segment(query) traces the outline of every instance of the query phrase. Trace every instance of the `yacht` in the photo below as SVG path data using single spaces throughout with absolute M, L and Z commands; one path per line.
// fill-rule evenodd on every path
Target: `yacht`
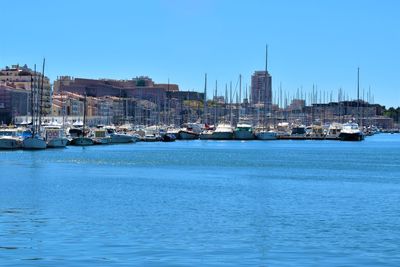
M 111 137 L 107 135 L 107 131 L 105 129 L 99 128 L 98 129 L 94 129 L 92 132 L 93 140 L 94 144 L 110 144 L 111 142 Z
M 234 131 L 232 126 L 230 124 L 224 123 L 220 123 L 222 124 L 218 124 L 216 128 L 211 134 L 208 139 L 217 140 L 229 140 L 233 139 L 234 135 Z
M 253 129 L 251 125 L 246 123 L 238 123 L 236 128 L 234 131 L 234 139 L 239 140 L 253 140 L 255 137 L 253 131 Z
M 273 130 L 269 130 L 265 128 L 259 128 L 261 129 L 257 129 L 255 133 L 256 139 L 261 140 L 276 140 L 278 136 L 277 132 Z
M 315 140 L 315 139 L 320 140 L 325 139 L 326 135 L 326 133 L 324 130 L 323 126 L 318 124 L 314 124 L 309 127 L 306 128 L 307 134 L 306 133 L 307 137 L 308 137 Z
M 201 124 L 195 123 L 187 123 L 183 128 L 179 130 L 179 138 L 183 140 L 189 140 L 198 139 L 200 134 L 202 130 L 202 128 Z
M 290 134 L 289 123 L 287 122 L 280 122 L 279 124 L 278 122 L 277 129 L 277 136 L 278 138 L 282 137 L 286 137 L 290 136 Z
M 94 145 L 94 140 L 88 137 L 81 136 L 79 137 L 73 138 L 71 141 L 71 145 L 78 146 L 89 146 Z
M 299 137 L 297 138 L 305 137 L 306 135 L 306 127 L 303 125 L 295 125 L 294 127 L 293 125 L 290 136 L 293 137 Z
M 22 143 L 22 137 L 20 133 L 20 130 L 16 128 L 11 128 L 13 129 L 0 129 L 0 149 L 16 149 L 21 147 Z
M 331 123 L 329 126 L 327 133 L 325 138 L 329 140 L 334 140 L 339 139 L 339 136 L 343 126 L 339 123 Z
M 135 142 L 135 138 L 131 135 L 122 133 L 111 133 L 110 136 L 110 143 L 113 144 L 127 143 L 131 143 Z
M 343 141 L 359 141 L 364 140 L 364 136 L 363 132 L 359 129 L 359 127 L 357 123 L 350 122 L 348 123 L 343 124 L 343 127 L 339 135 L 339 138 Z

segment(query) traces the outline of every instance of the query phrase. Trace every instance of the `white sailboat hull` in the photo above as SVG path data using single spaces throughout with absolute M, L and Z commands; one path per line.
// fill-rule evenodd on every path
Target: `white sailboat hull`
M 57 148 L 66 147 L 68 142 L 68 139 L 66 138 L 56 138 L 52 139 L 47 142 L 47 146 L 51 148 Z
M 34 150 L 39 149 L 46 149 L 47 145 L 45 141 L 45 140 L 38 138 L 32 137 L 34 138 L 31 137 L 24 139 L 22 143 L 22 148 L 25 149 L 30 149 Z

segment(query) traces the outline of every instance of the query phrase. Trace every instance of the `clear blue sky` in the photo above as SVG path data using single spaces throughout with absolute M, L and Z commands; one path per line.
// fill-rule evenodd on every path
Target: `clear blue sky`
M 319 90 L 336 91 L 341 87 L 352 96 L 356 96 L 356 73 L 359 65 L 361 73 L 361 89 L 372 88 L 376 102 L 389 106 L 400 106 L 400 1 L 392 0 L 381 1 L 363 0 L 346 1 L 342 0 L 288 1 L 171 0 L 159 1 L 127 1 L 73 0 L 66 1 L 35 0 L 16 1 L 2 1 L 1 10 L 2 33 L 0 37 L 0 65 L 40 63 L 44 56 L 47 61 L 47 74 L 53 80 L 60 75 L 70 75 L 75 77 L 127 79 L 140 75 L 150 76 L 157 82 L 179 83 L 181 90 L 190 89 L 203 90 L 204 72 L 208 73 L 210 89 L 217 78 L 221 93 L 225 92 L 222 86 L 232 80 L 235 85 L 239 74 L 243 74 L 243 85 L 250 83 L 252 71 L 264 69 L 265 43 L 269 44 L 269 70 L 272 75 L 274 91 L 282 82 L 282 89 L 293 93 L 299 88 L 309 92 L 315 83 Z

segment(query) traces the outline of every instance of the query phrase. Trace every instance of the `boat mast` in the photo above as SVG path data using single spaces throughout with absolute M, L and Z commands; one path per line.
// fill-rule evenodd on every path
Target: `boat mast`
M 232 82 L 230 82 L 230 125 L 232 126 L 233 121 L 232 112 L 232 101 L 233 103 L 232 94 Z
M 359 68 L 358 66 L 357 73 L 357 123 L 361 124 L 360 123 L 360 114 L 359 105 L 360 107 L 359 98 L 360 100 L 359 95 Z
M 241 99 L 242 83 L 242 76 L 240 73 L 239 78 L 239 97 L 238 106 L 238 110 L 237 115 L 238 113 L 237 120 L 239 123 L 240 119 L 240 115 L 241 103 Z
M 61 98 L 62 104 L 61 102 L 62 106 L 62 136 L 60 137 L 64 137 L 65 133 L 65 108 L 64 97 L 64 93 L 62 90 Z
M 85 132 L 86 116 L 86 108 L 87 94 L 85 89 L 84 100 L 84 106 L 83 121 L 83 130 L 82 134 L 84 138 L 85 136 Z
M 215 84 L 215 94 L 214 99 L 215 105 L 214 109 L 215 107 L 214 114 L 215 112 L 214 121 L 214 125 L 218 124 L 217 123 L 217 118 L 218 106 L 218 102 L 217 98 L 218 100 L 217 91 L 218 83 L 216 79 Z
M 205 73 L 205 77 L 204 94 L 204 120 L 204 124 L 207 124 L 207 73 Z
M 43 59 L 42 70 L 41 80 L 40 91 L 40 97 L 39 114 L 38 131 L 39 134 L 41 130 L 41 126 L 43 103 L 43 92 L 44 80 L 45 62 L 45 58 Z
M 31 91 L 30 95 L 31 99 L 30 98 L 31 105 L 30 110 L 31 108 L 31 115 L 32 131 L 33 131 L 32 136 L 34 136 L 34 98 L 33 100 L 34 94 L 34 90 L 33 85 L 34 87 L 33 78 L 31 74 Z M 36 69 L 36 64 L 35 66 L 35 71 Z
M 32 126 L 32 137 L 34 137 L 37 131 L 36 132 L 37 122 L 36 114 L 37 110 L 37 91 L 36 89 L 38 81 L 37 80 L 36 64 L 34 64 L 34 79 L 33 86 L 32 91 L 33 89 L 32 96 L 32 119 L 33 117 Z
M 268 45 L 266 45 L 266 51 L 265 68 L 265 72 L 264 89 L 264 108 L 263 125 L 264 129 L 266 127 L 267 115 L 267 114 L 269 107 L 266 106 L 269 105 L 269 94 L 267 90 L 268 70 Z

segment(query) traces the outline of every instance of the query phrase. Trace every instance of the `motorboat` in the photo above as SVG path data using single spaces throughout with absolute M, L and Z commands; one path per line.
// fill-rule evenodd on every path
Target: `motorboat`
M 278 135 L 276 131 L 267 129 L 265 128 L 259 128 L 261 129 L 257 129 L 255 133 L 255 136 L 257 140 L 276 140 Z
M 16 149 L 21 148 L 23 139 L 21 135 L 21 130 L 20 130 L 16 128 L 8 128 L 4 129 L 0 129 L 0 149 Z
M 251 125 L 246 123 L 238 123 L 236 128 L 234 131 L 234 139 L 239 140 L 253 140 L 255 137 L 254 132 L 253 134 L 253 129 Z
M 339 139 L 339 136 L 343 126 L 341 123 L 331 123 L 329 126 L 329 127 L 326 134 L 325 139 L 331 140 L 335 140 Z
M 80 136 L 81 137 L 76 137 L 72 139 L 70 144 L 74 146 L 89 146 L 94 145 L 94 140 L 88 137 Z
M 184 125 L 184 127 L 179 130 L 179 138 L 183 140 L 189 140 L 198 139 L 202 130 L 202 125 L 198 123 L 188 123 Z
M 345 141 L 359 141 L 364 140 L 364 135 L 362 131 L 360 129 L 358 124 L 353 122 L 351 122 L 343 124 L 343 127 L 339 135 L 340 140 Z
M 94 129 L 92 132 L 92 136 L 94 144 L 102 144 L 100 145 L 106 144 L 110 144 L 111 142 L 111 137 L 109 136 L 108 135 L 106 130 L 101 128 L 97 128 L 99 129 Z
M 234 136 L 234 132 L 233 128 L 230 124 L 224 123 L 220 123 L 222 124 L 218 124 L 216 128 L 211 134 L 208 139 L 215 140 L 229 140 L 233 139 Z

